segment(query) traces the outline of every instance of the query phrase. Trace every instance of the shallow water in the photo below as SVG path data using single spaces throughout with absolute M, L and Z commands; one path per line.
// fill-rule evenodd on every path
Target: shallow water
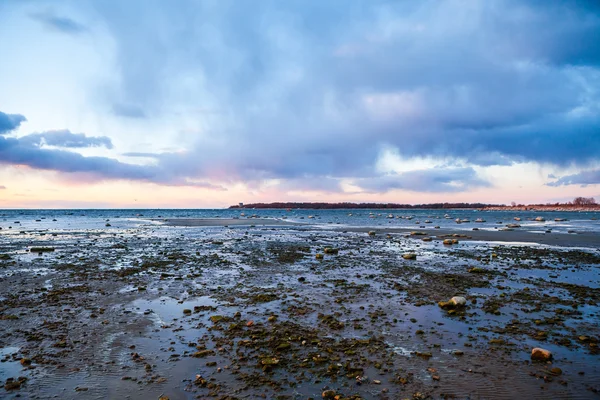
M 393 227 L 414 229 L 422 226 L 429 228 L 436 226 L 458 230 L 471 230 L 475 227 L 484 230 L 495 230 L 511 223 L 519 223 L 520 229 L 535 232 L 544 232 L 549 229 L 558 233 L 566 233 L 570 230 L 585 232 L 600 232 L 600 212 L 549 212 L 515 211 L 441 210 L 377 210 L 359 209 L 337 210 L 304 210 L 296 209 L 289 211 L 281 209 L 167 209 L 147 210 L 126 209 L 128 210 L 0 210 L 0 227 L 7 230 L 10 225 L 12 230 L 58 231 L 65 230 L 105 230 L 107 222 L 114 229 L 125 229 L 158 222 L 149 222 L 154 219 L 181 218 L 236 218 L 247 219 L 253 216 L 260 218 L 285 218 L 290 221 L 316 225 L 338 226 Z M 467 219 L 471 222 L 458 224 L 454 221 L 458 218 L 462 220 Z M 545 222 L 532 221 L 539 216 L 546 218 Z M 474 222 L 479 217 L 487 222 L 481 223 Z M 519 217 L 522 221 L 515 221 L 513 217 Z M 556 218 L 568 221 L 555 222 Z M 428 219 L 432 223 L 425 223 Z
M 234 210 L 164 211 L 110 211 L 66 212 L 3 215 L 14 224 L 18 217 L 23 227 L 7 229 L 1 221 L 0 252 L 9 258 L 0 260 L 0 314 L 8 318 L 0 320 L 0 346 L 17 357 L 0 365 L 3 379 L 24 374 L 29 380 L 18 393 L 24 398 L 55 396 L 63 398 L 155 398 L 164 393 L 174 400 L 206 396 L 215 389 L 193 383 L 197 374 L 218 385 L 218 394 L 246 398 L 318 398 L 325 387 L 367 398 L 409 398 L 418 392 L 436 399 L 452 394 L 459 398 L 590 398 L 600 379 L 598 356 L 579 336 L 600 337 L 600 267 L 597 250 L 519 243 L 466 241 L 450 247 L 398 234 L 370 237 L 365 233 L 332 231 L 330 222 L 382 225 L 413 223 L 404 219 L 370 218 L 368 210 L 359 210 L 342 222 L 348 211 L 298 211 L 297 221 L 312 223 L 299 229 L 252 227 L 215 227 L 189 228 L 162 226 L 142 218 L 157 216 L 229 217 Z M 531 347 L 546 347 L 556 355 L 552 367 L 561 367 L 563 375 L 549 378 L 548 365 L 529 363 Z M 469 304 L 462 314 L 451 316 L 436 303 L 455 295 L 467 296 Z M 346 362 L 360 366 L 365 383 L 357 385 L 354 376 L 348 380 Z M 272 370 L 263 371 L 260 361 L 266 355 L 277 355 L 283 362 Z M 23 356 L 33 357 L 35 369 L 23 371 L 18 361 Z M 55 246 L 55 251 L 37 255 L 26 251 L 33 246 Z M 458 229 L 484 224 L 446 222 L 442 214 L 438 221 Z M 328 246 L 340 250 L 318 262 L 315 257 Z M 285 211 L 255 210 L 262 217 L 280 217 Z M 195 359 L 197 347 L 212 350 L 216 353 Z M 327 366 L 338 364 L 344 373 L 328 375 Z M 291 351 L 276 350 L 281 341 L 290 341 Z M 405 252 L 417 253 L 417 260 L 401 259 Z M 436 214 L 429 210 L 419 218 L 431 218 L 437 224 Z M 212 322 L 210 316 L 227 316 L 226 322 Z M 333 358 L 320 365 L 318 354 Z M 267 294 L 266 301 L 253 300 L 257 294 Z M 255 341 L 252 346 L 242 345 L 245 340 Z M 469 272 L 474 266 L 483 270 L 477 273 Z M 36 224 L 47 224 L 43 233 Z M 297 333 L 304 339 L 289 339 Z M 502 345 L 489 342 L 501 338 Z M 416 353 L 432 353 L 425 358 Z

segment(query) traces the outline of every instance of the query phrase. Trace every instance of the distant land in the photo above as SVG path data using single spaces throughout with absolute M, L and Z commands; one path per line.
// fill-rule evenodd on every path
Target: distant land
M 577 211 L 581 212 L 590 211 L 600 211 L 600 205 L 592 198 L 583 198 L 579 197 L 568 203 L 562 203 L 532 204 L 526 205 L 513 203 L 509 205 L 478 203 L 448 203 L 410 204 L 388 203 L 357 203 L 343 202 L 337 203 L 315 202 L 284 202 L 239 204 L 230 206 L 229 209 L 478 209 L 488 211 Z
M 415 205 L 409 204 L 385 203 L 352 203 L 348 202 L 336 203 L 314 202 L 275 202 L 273 203 L 258 203 L 234 205 L 229 207 L 231 209 L 243 208 L 244 209 L 331 209 L 480 209 L 490 207 L 504 207 L 499 205 L 480 203 L 442 203 L 420 204 Z

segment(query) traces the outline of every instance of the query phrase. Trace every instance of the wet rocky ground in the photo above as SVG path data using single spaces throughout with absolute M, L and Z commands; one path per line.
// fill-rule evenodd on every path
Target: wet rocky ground
M 4 231 L 0 238 L 0 376 L 4 385 L 1 398 L 262 399 L 401 399 L 480 398 L 577 399 L 600 398 L 600 252 L 596 249 L 472 242 L 457 237 L 454 244 L 443 245 L 442 238 L 387 232 L 347 232 L 307 227 L 177 227 L 149 225 L 133 229 L 108 228 L 90 230 Z M 537 346 L 553 352 L 552 362 L 531 361 L 530 353 Z M 458 295 L 467 299 L 467 306 L 447 310 L 437 303 Z

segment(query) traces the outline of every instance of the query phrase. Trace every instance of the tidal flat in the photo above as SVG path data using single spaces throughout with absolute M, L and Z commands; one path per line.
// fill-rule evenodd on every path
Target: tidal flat
M 517 399 L 600 399 L 600 252 L 597 246 L 559 247 L 549 240 L 507 242 L 509 235 L 475 240 L 449 231 L 424 234 L 383 227 L 366 230 L 279 224 L 275 226 L 228 224 L 221 226 L 173 226 L 150 222 L 134 228 L 118 227 L 41 232 L 31 229 L 0 234 L 0 375 L 3 385 L 1 398 L 258 399 Z M 531 361 L 533 347 L 551 351 L 552 361 Z M 439 307 L 455 295 L 466 298 L 466 306 L 455 308 Z M 452 244 L 444 245 L 443 238 L 455 238 Z

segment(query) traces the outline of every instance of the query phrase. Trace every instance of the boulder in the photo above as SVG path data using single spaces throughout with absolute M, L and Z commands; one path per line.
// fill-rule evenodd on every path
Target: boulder
M 547 361 L 552 360 L 553 356 L 551 352 L 548 350 L 541 348 L 533 348 L 531 354 L 531 359 L 535 361 Z
M 442 301 L 438 303 L 439 306 L 444 309 L 450 309 L 461 308 L 466 306 L 466 300 L 464 297 L 460 296 L 455 296 L 450 299 L 450 300 L 446 301 Z

